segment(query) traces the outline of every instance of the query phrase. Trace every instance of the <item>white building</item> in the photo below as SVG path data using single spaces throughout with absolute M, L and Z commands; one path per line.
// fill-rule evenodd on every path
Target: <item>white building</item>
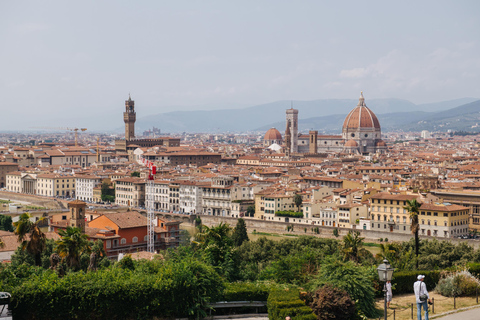
M 100 185 L 102 180 L 101 177 L 90 175 L 80 176 L 76 177 L 75 188 L 75 198 L 82 201 L 93 202 L 93 190 L 96 186 Z

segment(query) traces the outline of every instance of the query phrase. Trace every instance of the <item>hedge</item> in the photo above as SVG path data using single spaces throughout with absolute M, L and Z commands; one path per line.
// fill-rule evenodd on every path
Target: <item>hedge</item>
M 88 273 L 80 272 L 70 273 L 60 279 L 56 273 L 49 270 L 29 277 L 22 283 L 13 287 L 7 286 L 3 289 L 12 293 L 11 307 L 14 319 L 149 319 L 155 316 L 168 317 L 200 317 L 204 316 L 210 302 L 217 301 L 223 291 L 223 282 L 213 268 L 195 260 L 186 262 L 161 264 L 158 270 L 149 274 L 116 268 L 110 268 Z
M 393 293 L 400 294 L 413 293 L 413 285 L 417 280 L 417 275 L 425 275 L 424 281 L 426 284 L 428 291 L 433 291 L 437 284 L 440 279 L 441 270 L 419 270 L 415 271 L 401 271 L 393 273 L 393 278 L 392 282 L 393 286 Z M 384 288 L 381 286 L 381 290 Z
M 302 212 L 288 211 L 277 211 L 276 213 L 275 211 L 275 216 L 286 217 L 303 218 L 303 214 Z
M 223 296 L 223 301 L 267 301 L 269 294 L 270 286 L 261 283 L 243 282 L 238 282 L 234 283 L 225 283 L 225 290 Z
M 273 289 L 268 297 L 267 305 L 269 317 L 269 320 L 284 320 L 288 316 L 290 316 L 292 320 L 313 320 L 317 319 L 311 308 L 305 305 L 305 302 L 300 299 L 300 293 L 298 289 Z

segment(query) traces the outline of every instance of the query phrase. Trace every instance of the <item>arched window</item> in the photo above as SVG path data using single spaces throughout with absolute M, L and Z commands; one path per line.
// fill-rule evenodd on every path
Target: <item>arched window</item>
M 126 244 L 126 239 L 124 238 L 121 239 L 121 244 Z
M 136 236 L 132 238 L 132 243 L 137 243 L 138 242 L 138 238 Z
M 144 241 L 148 241 L 148 235 L 145 235 L 144 237 Z

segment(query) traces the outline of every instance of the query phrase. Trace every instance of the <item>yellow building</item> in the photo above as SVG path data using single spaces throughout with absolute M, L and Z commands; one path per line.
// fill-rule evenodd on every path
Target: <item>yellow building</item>
M 463 206 L 446 203 L 423 203 L 420 208 L 418 217 L 420 229 L 419 234 L 421 235 L 445 238 L 462 236 L 468 234 L 469 208 Z M 411 222 L 410 213 L 404 208 L 409 200 L 417 199 L 416 195 L 404 195 L 385 193 L 378 193 L 370 198 L 370 206 L 371 230 L 395 232 L 406 234 L 411 234 L 410 228 Z
M 63 197 L 71 198 L 75 197 L 75 176 L 59 174 L 37 174 L 36 188 L 37 186 L 36 194 L 44 196 L 48 196 Z

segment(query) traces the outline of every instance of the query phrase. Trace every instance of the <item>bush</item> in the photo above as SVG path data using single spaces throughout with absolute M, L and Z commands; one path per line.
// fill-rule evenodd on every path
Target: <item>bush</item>
M 12 294 L 11 308 L 15 319 L 119 319 L 150 319 L 154 316 L 161 315 L 166 318 L 183 317 L 200 318 L 205 316 L 210 302 L 217 301 L 223 291 L 223 284 L 221 279 L 212 267 L 196 260 L 191 259 L 176 263 L 164 262 L 159 262 L 158 271 L 154 274 L 146 274 L 120 268 L 112 268 L 86 273 L 81 271 L 68 273 L 62 278 L 50 270 L 45 270 L 40 274 L 36 273 L 12 287 L 2 279 L 0 284 L 2 288 Z
M 421 270 L 417 271 L 404 271 L 394 272 L 393 275 L 392 287 L 394 287 L 393 291 L 394 294 L 398 294 L 413 293 L 413 285 L 417 280 L 417 276 L 421 274 L 426 276 L 425 277 L 424 281 L 427 287 L 427 291 L 430 287 L 430 289 L 435 288 L 440 278 L 440 270 L 434 270 L 430 271 L 428 270 Z M 383 293 L 376 291 L 383 296 Z M 382 287 L 380 290 L 384 288 Z
M 269 316 L 269 320 L 284 320 L 288 316 L 290 316 L 292 320 L 313 320 L 317 319 L 311 308 L 305 305 L 305 302 L 300 299 L 300 294 L 298 289 L 275 289 L 270 292 L 270 294 L 268 298 L 267 305 Z
M 311 306 L 314 312 L 317 316 L 319 320 L 328 320 L 332 319 L 345 320 L 350 320 L 356 318 L 356 309 L 355 302 L 350 297 L 346 291 L 329 285 L 326 285 L 316 291 L 313 295 L 313 299 Z
M 286 217 L 303 218 L 303 214 L 302 212 L 288 211 L 277 211 L 276 213 L 275 211 L 275 216 Z
M 223 301 L 267 301 L 270 289 L 270 285 L 264 283 L 254 282 L 237 282 L 235 283 L 227 283 L 223 296 Z
M 444 296 L 450 297 L 457 296 L 470 296 L 476 294 L 476 291 L 480 284 L 479 280 L 473 276 L 470 272 L 466 271 L 461 271 L 461 272 L 450 274 L 440 280 L 434 290 Z

